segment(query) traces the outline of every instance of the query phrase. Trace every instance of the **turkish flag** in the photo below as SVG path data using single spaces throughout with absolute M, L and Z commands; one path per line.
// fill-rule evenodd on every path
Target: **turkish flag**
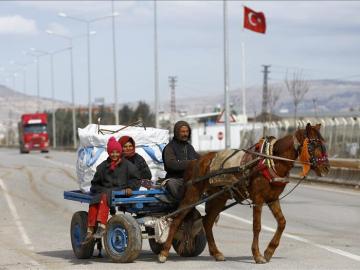
M 244 7 L 244 28 L 246 28 L 253 31 L 264 34 L 266 31 L 266 22 L 264 14 L 261 12 L 256 12 L 245 6 Z

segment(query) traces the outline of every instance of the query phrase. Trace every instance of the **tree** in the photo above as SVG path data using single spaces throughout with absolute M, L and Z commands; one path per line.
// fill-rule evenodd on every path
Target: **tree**
M 130 123 L 132 119 L 133 111 L 128 105 L 124 105 L 119 112 L 119 119 L 121 124 L 125 125 Z
M 273 120 L 272 119 L 272 115 L 275 107 L 279 100 L 282 89 L 278 87 L 270 87 L 268 93 L 268 100 L 270 108 L 269 117 L 269 121 Z
M 135 122 L 136 121 L 141 119 L 143 122 L 145 126 L 155 126 L 155 115 L 152 113 L 151 113 L 149 105 L 147 103 L 143 102 L 140 101 L 137 107 L 134 112 L 132 120 Z
M 301 70 L 293 73 L 291 79 L 289 79 L 288 73 L 286 74 L 285 81 L 285 85 L 288 91 L 292 97 L 293 98 L 294 110 L 294 126 L 296 129 L 296 123 L 298 106 L 299 104 L 303 99 L 305 95 L 309 90 L 310 88 L 310 84 L 308 81 L 304 80 L 302 75 L 302 71 Z

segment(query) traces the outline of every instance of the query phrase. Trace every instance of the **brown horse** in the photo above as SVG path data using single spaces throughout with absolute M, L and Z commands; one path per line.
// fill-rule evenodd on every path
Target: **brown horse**
M 282 233 L 285 227 L 286 222 L 280 206 L 279 197 L 284 189 L 285 185 L 273 185 L 256 167 L 251 169 L 252 171 L 248 184 L 244 188 L 244 184 L 240 182 L 236 185 L 237 200 L 242 201 L 246 199 L 251 199 L 253 206 L 253 236 L 252 249 L 253 257 L 256 263 L 266 263 L 270 260 L 279 244 Z M 305 171 L 305 175 L 311 167 L 319 177 L 329 172 L 329 164 L 323 138 L 320 133 L 320 124 L 313 126 L 307 124 L 306 128 L 296 130 L 295 134 L 286 136 L 277 140 L 273 146 L 272 154 L 275 156 L 295 160 L 299 157 L 307 156 L 307 161 L 302 162 L 309 168 Z M 226 201 L 231 198 L 230 192 L 226 192 L 207 202 L 205 209 L 206 214 L 203 218 L 203 224 L 206 234 L 210 254 L 218 261 L 224 261 L 225 257 L 215 244 L 212 228 L 215 220 L 226 204 Z M 273 237 L 265 250 L 264 256 L 260 253 L 259 246 L 259 235 L 261 228 L 261 216 L 263 204 L 267 204 L 274 216 L 277 222 L 277 229 Z M 208 179 L 203 181 L 187 186 L 185 195 L 180 204 L 179 208 L 185 207 L 198 201 L 203 193 L 210 195 L 219 191 L 223 187 L 211 186 Z M 185 172 L 184 181 L 189 181 L 208 174 L 210 165 L 217 153 L 211 152 L 204 155 L 198 160 L 192 162 Z M 191 209 L 188 209 L 181 212 L 176 216 L 171 224 L 168 237 L 158 258 L 159 262 L 165 262 L 168 257 L 174 235 L 182 222 Z M 288 176 L 289 172 L 294 167 L 294 162 L 282 160 L 273 159 L 274 168 L 278 177 L 284 178 Z M 241 174 L 232 174 L 237 178 L 241 177 Z

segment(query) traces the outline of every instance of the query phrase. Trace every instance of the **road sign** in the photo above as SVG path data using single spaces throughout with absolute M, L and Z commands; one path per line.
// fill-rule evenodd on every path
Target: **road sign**
M 224 135 L 222 131 L 219 131 L 217 136 L 218 138 L 218 140 L 221 140 L 219 141 L 223 140 Z
M 216 121 L 218 123 L 224 123 L 225 121 L 225 120 L 224 109 L 218 117 Z M 232 114 L 228 114 L 229 120 L 229 122 L 234 123 L 232 122 L 236 122 L 235 116 Z

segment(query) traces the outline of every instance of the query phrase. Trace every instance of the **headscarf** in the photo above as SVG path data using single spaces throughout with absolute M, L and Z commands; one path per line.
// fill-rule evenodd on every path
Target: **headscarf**
M 131 157 L 135 155 L 135 142 L 133 138 L 129 136 L 123 136 L 119 139 L 118 143 L 119 142 L 123 148 L 125 144 L 129 142 L 131 143 L 133 147 L 133 151 L 129 153 L 127 153 L 123 152 L 123 154 L 127 157 Z
M 120 153 L 119 158 L 119 159 L 115 160 L 111 160 L 111 162 L 109 168 L 112 172 L 116 167 L 117 165 L 122 153 L 122 147 L 120 143 L 116 141 L 115 137 L 111 137 L 108 142 L 107 145 L 107 151 L 109 155 L 109 157 L 112 152 L 117 150 Z

